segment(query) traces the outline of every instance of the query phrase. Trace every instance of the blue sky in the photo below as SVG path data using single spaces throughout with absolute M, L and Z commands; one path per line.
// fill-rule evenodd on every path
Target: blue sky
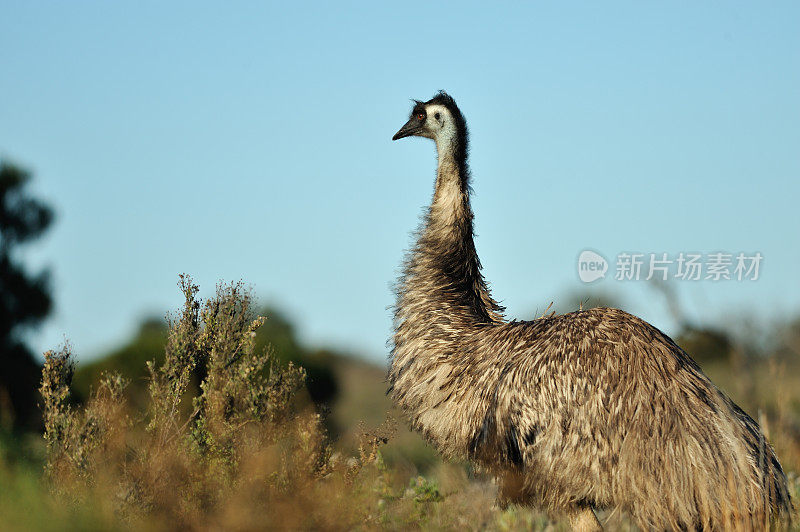
M 432 188 L 436 152 L 427 140 L 415 139 L 392 143 L 389 138 L 405 122 L 412 98 L 426 99 L 442 88 L 455 96 L 471 127 L 477 246 L 496 297 L 516 316 L 527 317 L 582 286 L 575 271 L 578 253 L 589 247 L 612 259 L 618 252 L 761 252 L 765 258 L 758 282 L 675 283 L 690 317 L 708 323 L 722 323 L 743 312 L 767 321 L 800 312 L 800 247 L 798 243 L 800 178 L 800 4 L 793 2 L 745 3 L 530 3 L 488 8 L 486 4 L 401 3 L 4 2 L 0 21 L 0 153 L 35 173 L 34 192 L 54 204 L 59 217 L 50 235 L 24 252 L 30 265 L 52 267 L 57 311 L 30 341 L 40 351 L 67 339 L 87 359 L 125 340 L 143 317 L 179 307 L 178 273 L 191 273 L 207 296 L 218 280 L 245 280 L 260 298 L 285 308 L 308 343 L 335 345 L 381 361 L 390 329 L 391 284 Z M 675 326 L 659 295 L 645 283 L 605 281 L 599 287 L 619 294 L 628 309 L 670 332 Z

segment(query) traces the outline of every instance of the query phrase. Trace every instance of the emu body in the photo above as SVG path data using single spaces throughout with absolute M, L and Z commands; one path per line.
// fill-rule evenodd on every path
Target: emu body
M 619 508 L 630 513 L 642 529 L 756 529 L 789 513 L 790 502 L 782 469 L 756 422 L 714 386 L 688 354 L 658 329 L 620 309 L 600 308 L 526 321 L 506 321 L 482 276 L 474 244 L 467 157 L 467 131 L 465 122 L 453 99 L 442 92 L 427 102 L 417 102 L 409 121 L 394 138 L 416 135 L 434 139 L 438 149 L 438 166 L 434 195 L 398 283 L 392 356 L 389 378 L 391 396 L 409 417 L 411 425 L 446 456 L 470 458 L 501 478 L 500 500 L 543 507 L 555 515 L 568 515 L 575 527 L 600 527 L 591 508 Z

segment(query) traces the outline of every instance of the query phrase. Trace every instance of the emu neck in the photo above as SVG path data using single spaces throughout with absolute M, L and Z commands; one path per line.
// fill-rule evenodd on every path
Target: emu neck
M 462 241 L 466 239 L 472 242 L 472 217 L 466 171 L 466 164 L 456 160 L 452 151 L 446 147 L 438 149 L 438 161 L 437 176 L 434 194 L 429 214 L 430 217 L 426 232 L 440 239 Z M 468 234 L 461 234 L 460 228 L 469 229 Z
M 473 236 L 473 216 L 470 205 L 467 160 L 459 160 L 450 138 L 437 143 L 438 159 L 437 177 L 433 199 L 406 278 L 409 295 L 438 314 L 435 318 L 452 326 L 494 322 L 500 320 L 499 312 L 501 308 L 493 301 L 480 271 L 480 262 L 476 252 Z

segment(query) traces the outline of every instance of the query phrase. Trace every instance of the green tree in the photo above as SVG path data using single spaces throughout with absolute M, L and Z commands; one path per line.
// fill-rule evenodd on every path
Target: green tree
M 30 427 L 38 425 L 40 421 L 37 405 L 37 386 L 40 374 L 40 367 L 32 353 L 23 340 L 23 334 L 40 323 L 49 313 L 52 305 L 48 272 L 31 273 L 26 270 L 18 255 L 20 246 L 40 237 L 52 223 L 53 213 L 50 207 L 27 194 L 26 186 L 30 180 L 30 173 L 4 161 L 0 161 L 0 369 L 0 414 L 11 417 L 17 427 Z

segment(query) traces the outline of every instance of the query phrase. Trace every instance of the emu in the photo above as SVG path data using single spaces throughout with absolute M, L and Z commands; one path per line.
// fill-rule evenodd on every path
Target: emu
M 466 122 L 452 97 L 442 91 L 426 102 L 416 101 L 407 123 L 392 138 L 415 136 L 434 139 L 439 157 L 434 193 L 398 283 L 388 392 L 408 417 L 411 425 L 445 456 L 467 458 L 493 474 L 499 482 L 498 502 L 532 505 L 546 509 L 553 518 L 567 518 L 575 530 L 603 529 L 593 509 L 619 509 L 628 513 L 643 530 L 695 530 L 762 529 L 778 519 L 788 519 L 791 503 L 782 468 L 756 422 L 711 383 L 691 357 L 656 327 L 619 309 L 598 308 L 526 321 L 505 321 L 503 308 L 491 297 L 474 244 Z

